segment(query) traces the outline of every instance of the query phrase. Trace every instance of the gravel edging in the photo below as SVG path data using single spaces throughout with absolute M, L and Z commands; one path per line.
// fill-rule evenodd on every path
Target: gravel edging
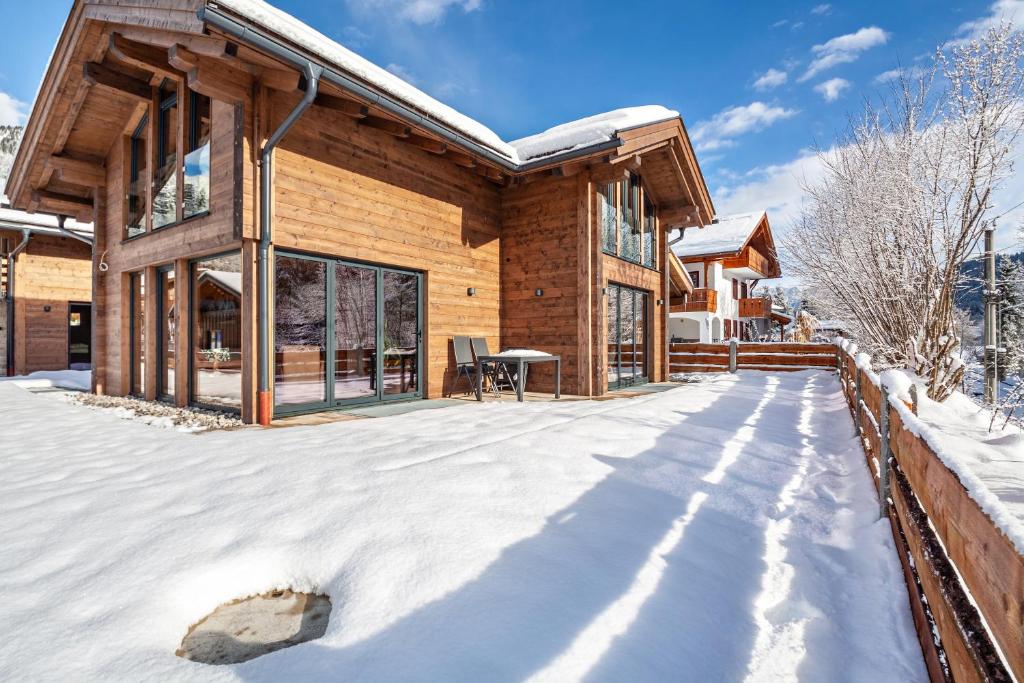
M 154 401 L 147 401 L 131 397 L 106 396 L 87 393 L 69 393 L 69 401 L 91 408 L 111 412 L 120 418 L 136 420 L 157 427 L 192 432 L 240 428 L 245 426 L 236 414 L 193 407 L 184 408 Z

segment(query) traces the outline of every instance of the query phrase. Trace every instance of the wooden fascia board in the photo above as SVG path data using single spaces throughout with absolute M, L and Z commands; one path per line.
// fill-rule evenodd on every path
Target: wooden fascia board
M 715 216 L 715 211 L 712 199 L 705 179 L 701 168 L 698 161 L 684 121 L 679 117 L 678 124 L 680 131 L 680 143 L 681 149 L 687 160 L 687 164 L 694 173 L 696 184 L 705 203 L 708 211 L 709 218 Z

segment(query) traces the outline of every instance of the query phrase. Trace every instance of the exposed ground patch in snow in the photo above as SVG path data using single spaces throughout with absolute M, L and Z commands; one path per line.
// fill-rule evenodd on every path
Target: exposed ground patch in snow
M 771 680 L 925 680 L 925 674 L 888 525 L 879 519 L 871 481 L 836 379 L 826 371 L 774 374 L 746 372 L 629 400 L 555 403 L 488 403 L 312 427 L 213 433 L 200 438 L 148 427 L 0 383 L 0 406 L 7 420 L 0 437 L 0 591 L 4 596 L 0 680 L 180 680 L 551 681 Z M 334 606 L 324 638 L 236 665 L 212 668 L 173 656 L 190 626 L 223 602 L 277 588 L 328 593 Z

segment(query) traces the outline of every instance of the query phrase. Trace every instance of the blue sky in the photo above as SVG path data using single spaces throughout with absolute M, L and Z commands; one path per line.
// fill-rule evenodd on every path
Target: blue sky
M 926 0 L 891 0 L 887 2 L 775 2 L 716 3 L 672 0 L 627 3 L 581 0 L 271 0 L 275 4 L 366 57 L 404 77 L 425 91 L 491 127 L 505 139 L 515 139 L 565 121 L 624 106 L 659 103 L 680 111 L 698 148 L 700 161 L 720 214 L 767 207 L 778 230 L 799 208 L 801 178 L 813 177 L 817 167 L 809 150 L 816 144 L 827 146 L 862 101 L 886 90 L 880 75 L 898 67 L 911 68 L 940 43 L 969 34 L 1002 15 L 1024 26 L 1024 0 L 964 0 L 947 4 Z M 4 3 L 7 25 L 34 27 L 0 43 L 0 124 L 23 120 L 70 2 Z M 1004 229 L 1001 241 L 1006 244 L 1012 232 Z

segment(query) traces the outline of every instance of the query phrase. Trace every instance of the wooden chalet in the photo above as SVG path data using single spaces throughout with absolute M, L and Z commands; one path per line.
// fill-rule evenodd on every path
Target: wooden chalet
M 667 300 L 688 286 L 668 252 L 668 230 L 708 223 L 714 208 L 680 115 L 657 106 L 625 109 L 572 123 L 511 143 L 260 0 L 76 0 L 44 78 L 6 189 L 15 207 L 69 216 L 95 224 L 93 379 L 95 392 L 238 410 L 245 421 L 267 423 L 275 416 L 388 400 L 442 396 L 456 377 L 451 342 L 453 335 L 485 336 L 492 348 L 531 348 L 562 355 L 562 390 L 584 396 L 667 376 Z M 539 370 L 530 375 L 531 389 L 548 389 L 554 378 Z
M 673 242 L 672 249 L 693 285 L 692 293 L 672 297 L 670 313 L 670 338 L 682 342 L 714 342 L 735 337 L 742 340 L 755 341 L 747 323 L 751 322 L 758 337 L 767 336 L 776 324 L 780 330 L 791 320 L 784 312 L 773 310 L 771 298 L 751 294 L 760 280 L 781 277 L 781 270 L 767 214 L 762 211 L 717 218 L 702 230 L 683 230 L 680 239 Z
M 0 205 L 0 356 L 3 360 L 0 375 L 20 375 L 42 370 L 87 369 L 91 360 L 91 312 L 92 290 L 91 265 L 91 226 L 68 221 L 58 221 L 57 217 L 14 210 L 4 200 Z

